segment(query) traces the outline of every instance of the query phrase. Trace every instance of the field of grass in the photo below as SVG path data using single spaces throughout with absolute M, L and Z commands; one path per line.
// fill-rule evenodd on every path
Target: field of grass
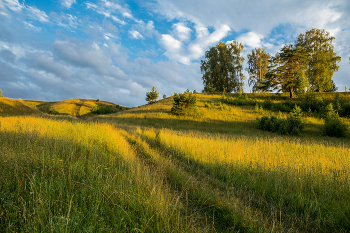
M 289 113 L 279 113 L 268 110 L 256 111 L 254 106 L 236 106 L 222 103 L 222 95 L 197 94 L 198 112 L 196 116 L 175 116 L 170 114 L 173 98 L 168 98 L 151 105 L 146 105 L 113 114 L 97 116 L 92 123 L 70 117 L 0 117 L 0 124 L 0 189 L 0 229 L 10 232 L 59 232 L 63 231 L 70 232 L 348 232 L 350 228 L 350 160 L 349 136 L 342 138 L 333 138 L 322 136 L 323 119 L 307 114 L 303 118 L 305 129 L 300 136 L 284 136 L 256 129 L 256 118 L 265 115 L 278 115 L 285 119 Z M 344 118 L 345 123 L 349 124 L 349 119 Z

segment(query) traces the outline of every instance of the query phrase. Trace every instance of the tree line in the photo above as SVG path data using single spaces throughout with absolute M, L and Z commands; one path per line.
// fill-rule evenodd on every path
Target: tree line
M 290 93 L 290 98 L 293 98 L 293 94 L 297 92 L 303 92 L 307 89 L 316 92 L 332 91 L 337 90 L 332 79 L 334 72 L 338 71 L 341 58 L 334 51 L 333 41 L 335 38 L 329 35 L 331 34 L 323 29 L 313 29 L 308 31 L 304 34 L 300 34 L 294 43 L 286 44 L 275 56 L 271 56 L 264 48 L 254 48 L 251 53 L 247 55 L 248 61 L 248 66 L 246 69 L 249 75 L 248 83 L 252 88 L 253 92 L 267 92 L 274 91 Z M 222 42 L 206 51 L 205 55 L 205 59 L 201 61 L 201 70 L 204 87 L 204 92 L 243 92 L 244 82 L 246 78 L 243 73 L 243 63 L 245 59 L 241 54 L 244 48 L 243 44 L 234 40 L 230 45 Z

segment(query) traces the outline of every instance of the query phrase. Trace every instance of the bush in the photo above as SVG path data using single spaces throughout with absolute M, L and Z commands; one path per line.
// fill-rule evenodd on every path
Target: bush
M 341 112 L 343 117 L 350 117 L 350 103 L 347 103 L 342 106 L 342 110 Z
M 2 92 L 2 90 L 0 90 L 0 97 L 3 97 Z
M 110 107 L 110 106 L 96 106 L 92 109 L 92 113 L 95 114 L 109 114 L 117 112 Z
M 295 106 L 295 107 L 290 115 L 287 120 L 281 119 L 274 116 L 270 117 L 264 116 L 261 118 L 257 118 L 258 122 L 258 128 L 267 131 L 273 132 L 277 132 L 284 135 L 289 134 L 294 135 L 298 135 L 301 133 L 304 128 L 304 126 L 301 120 L 302 116 L 302 110 L 297 106 Z
M 333 105 L 331 103 L 327 105 L 325 109 L 325 120 L 324 127 L 323 131 L 324 135 L 332 137 L 345 137 L 347 129 L 347 125 L 340 119 L 338 113 L 333 109 Z
M 59 115 L 59 113 L 55 108 L 51 108 L 49 111 L 49 113 L 55 115 Z
M 347 125 L 338 118 L 339 119 L 327 119 L 325 120 L 324 129 L 324 135 L 331 137 L 346 137 Z
M 197 106 L 196 95 L 195 95 L 190 92 L 184 92 L 183 94 L 179 93 L 180 94 L 174 93 L 173 100 L 174 98 L 174 101 L 173 106 L 171 110 L 171 113 L 177 115 L 196 115 L 195 112 L 199 110 L 195 107 Z

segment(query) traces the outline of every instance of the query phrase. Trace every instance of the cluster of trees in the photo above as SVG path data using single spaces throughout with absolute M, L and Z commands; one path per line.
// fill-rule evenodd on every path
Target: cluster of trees
M 335 84 L 332 80 L 333 75 L 339 68 L 338 63 L 342 60 L 334 51 L 334 47 L 332 43 L 335 38 L 323 29 L 313 29 L 308 31 L 304 34 L 300 34 L 294 43 L 287 44 L 274 56 L 269 55 L 264 48 L 255 48 L 248 56 L 248 66 L 246 69 L 249 74 L 248 84 L 252 87 L 253 91 L 267 91 L 290 92 L 290 98 L 293 98 L 293 93 L 300 91 L 305 91 L 306 88 L 315 92 L 332 91 L 336 90 Z M 242 74 L 244 58 L 240 54 L 244 47 L 241 43 L 235 41 L 229 45 L 221 42 L 215 47 L 212 47 L 205 55 L 205 60 L 201 60 L 201 69 L 205 92 L 215 91 L 226 92 L 241 92 L 243 88 L 244 75 Z

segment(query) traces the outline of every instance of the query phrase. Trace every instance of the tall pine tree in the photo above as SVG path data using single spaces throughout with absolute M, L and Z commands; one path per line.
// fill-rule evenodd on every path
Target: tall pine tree
M 307 62 L 309 57 L 308 53 L 304 48 L 299 46 L 297 47 L 291 44 L 289 45 L 285 45 L 281 50 L 281 52 L 277 53 L 276 56 L 270 59 L 271 65 L 269 68 L 269 72 L 265 75 L 265 79 L 262 83 L 261 88 L 264 90 L 275 90 L 290 93 L 290 98 L 293 98 L 293 93 L 299 90 L 304 90 L 308 85 L 305 73 L 307 68 Z

